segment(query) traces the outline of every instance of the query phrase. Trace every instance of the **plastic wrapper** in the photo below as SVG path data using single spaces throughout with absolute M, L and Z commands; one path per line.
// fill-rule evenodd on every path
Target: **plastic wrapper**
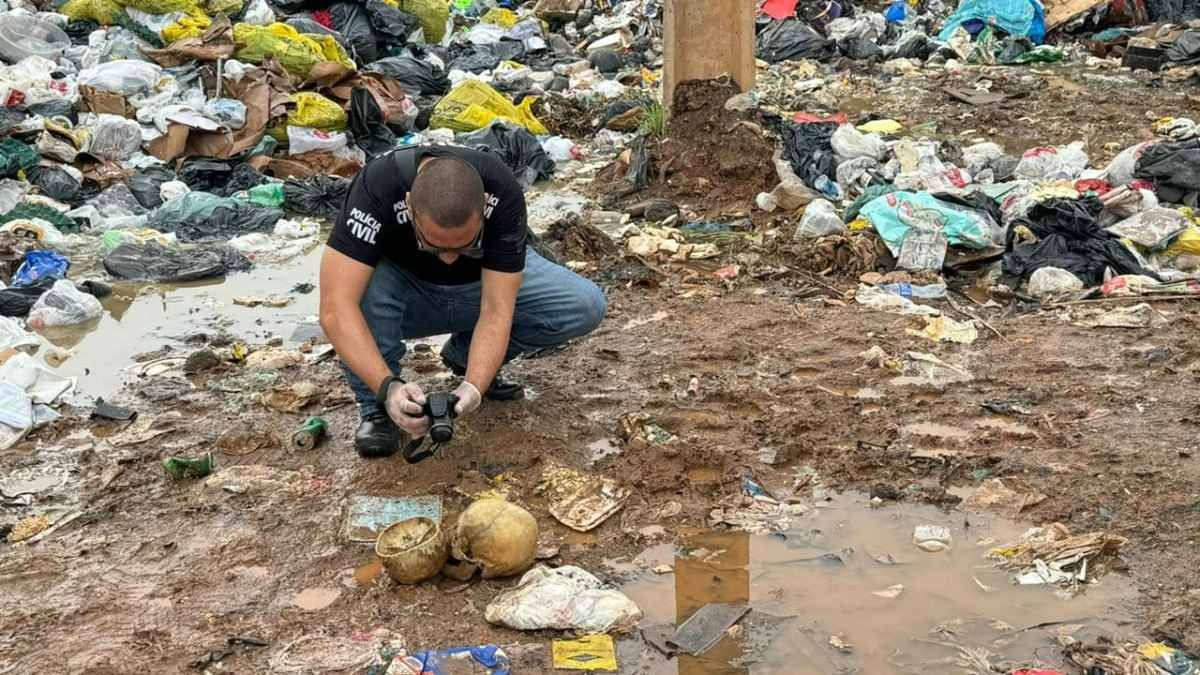
M 348 120 L 347 115 L 340 105 L 321 95 L 313 92 L 299 92 L 292 95 L 291 99 L 296 105 L 296 109 L 288 114 L 287 124 L 291 126 L 319 129 L 330 131 L 338 131 L 346 129 Z
M 92 154 L 105 159 L 117 161 L 127 160 L 140 150 L 142 143 L 141 127 L 136 121 L 110 114 L 101 114 L 92 122 L 85 126 L 91 130 L 91 142 L 87 150 Z
M 837 234 L 844 234 L 848 232 L 846 226 L 837 213 L 833 204 L 823 199 L 817 199 L 808 204 L 793 237 L 798 240 L 816 238 Z
M 158 65 L 144 61 L 121 60 L 123 61 L 112 61 L 82 70 L 77 77 L 77 84 L 91 86 L 96 89 L 128 96 L 153 88 L 162 78 L 162 69 Z
M 437 104 L 430 119 L 430 128 L 448 128 L 458 132 L 472 131 L 486 127 L 497 119 L 507 120 L 523 126 L 536 135 L 544 135 L 549 132 L 532 113 L 531 107 L 536 97 L 528 97 L 519 105 L 515 105 L 488 84 L 475 80 L 465 80 L 458 85 Z
M 229 272 L 249 269 L 251 264 L 241 253 L 227 246 L 193 247 L 186 249 L 167 248 L 156 242 L 150 242 L 143 244 L 128 243 L 120 245 L 104 258 L 103 264 L 107 272 L 115 278 L 122 279 L 168 283 L 178 283 L 223 277 Z
M 65 279 L 60 279 L 31 307 L 27 320 L 27 325 L 34 330 L 51 327 L 81 324 L 98 318 L 104 313 L 100 302 L 94 297 L 77 289 L 74 283 Z

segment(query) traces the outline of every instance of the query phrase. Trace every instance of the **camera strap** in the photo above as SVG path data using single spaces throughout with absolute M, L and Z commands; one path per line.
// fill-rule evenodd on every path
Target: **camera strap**
M 421 436 L 409 442 L 405 447 L 402 452 L 405 459 L 409 464 L 415 464 L 433 456 L 440 448 L 442 444 L 440 443 L 431 442 L 425 449 L 422 449 L 426 440 L 426 436 Z

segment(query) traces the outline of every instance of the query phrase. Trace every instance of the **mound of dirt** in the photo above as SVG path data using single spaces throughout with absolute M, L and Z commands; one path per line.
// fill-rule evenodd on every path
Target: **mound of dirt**
M 652 197 L 667 197 L 688 207 L 705 218 L 714 218 L 737 211 L 748 212 L 757 193 L 770 190 L 778 181 L 772 160 L 775 145 L 747 115 L 724 109 L 725 101 L 741 92 L 728 79 L 682 82 L 676 89 L 672 116 L 662 141 L 646 140 L 649 159 L 646 175 L 648 186 L 638 191 L 631 182 L 628 169 L 634 153 L 628 151 L 598 175 L 592 186 L 598 194 L 607 196 L 610 204 L 619 205 Z

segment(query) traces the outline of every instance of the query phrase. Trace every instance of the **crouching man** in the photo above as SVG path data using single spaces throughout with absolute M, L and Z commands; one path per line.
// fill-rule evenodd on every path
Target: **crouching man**
M 361 420 L 354 442 L 361 457 L 386 457 L 396 452 L 404 441 L 425 435 L 429 420 L 421 414 L 425 396 L 419 385 L 400 379 L 400 361 L 406 350 L 405 340 L 450 333 L 441 353 L 444 364 L 463 380 L 456 388 L 458 417 L 471 414 L 484 399 L 511 400 L 523 397 L 523 387 L 500 376 L 501 366 L 519 354 L 557 345 L 595 330 L 605 314 L 607 302 L 598 285 L 544 258 L 526 245 L 526 207 L 522 190 L 512 172 L 494 155 L 458 147 L 420 146 L 398 150 L 370 161 L 354 180 L 341 214 L 332 231 L 320 267 L 320 324 L 335 348 L 359 406 Z

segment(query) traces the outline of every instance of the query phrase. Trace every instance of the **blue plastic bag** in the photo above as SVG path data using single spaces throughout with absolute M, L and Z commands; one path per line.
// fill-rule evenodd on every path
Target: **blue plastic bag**
M 888 8 L 885 13 L 886 20 L 890 23 L 901 23 L 907 18 L 907 5 L 906 0 L 895 0 Z
M 958 27 L 972 22 L 982 27 L 992 25 L 1010 35 L 1027 37 L 1036 44 L 1042 44 L 1045 36 L 1045 16 L 1042 4 L 1039 0 L 963 0 L 957 11 L 947 19 L 938 37 L 942 42 L 948 42 Z
M 53 251 L 41 250 L 34 250 L 27 253 L 23 262 L 12 278 L 12 287 L 24 287 L 31 286 L 44 279 L 50 279 L 57 280 L 65 278 L 70 263 L 67 258 Z

